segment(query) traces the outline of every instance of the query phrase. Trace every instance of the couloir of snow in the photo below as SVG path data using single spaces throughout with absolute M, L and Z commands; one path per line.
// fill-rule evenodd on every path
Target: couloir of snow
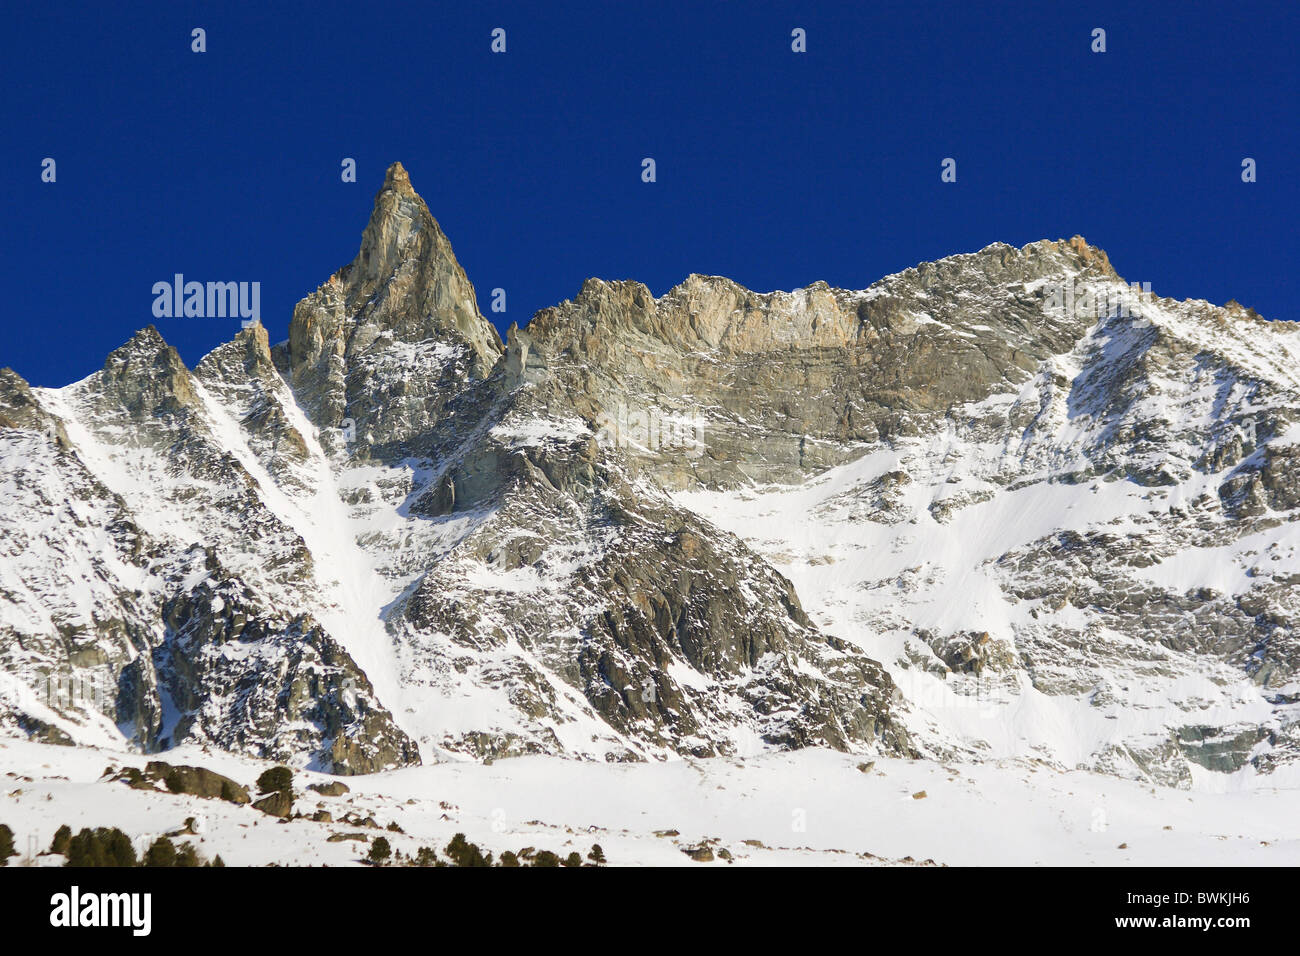
M 117 826 L 140 846 L 197 818 L 197 849 L 233 865 L 347 865 L 360 863 L 370 839 L 381 835 L 406 855 L 425 845 L 440 848 L 458 831 L 493 853 L 530 847 L 584 855 L 597 842 L 612 865 L 852 865 L 923 862 L 945 865 L 1300 865 L 1300 826 L 1295 819 L 1293 790 L 1233 787 L 1239 780 L 1223 777 L 1221 792 L 1172 790 L 1082 771 L 1063 773 L 1031 765 L 994 762 L 961 767 L 920 760 L 881 759 L 864 771 L 856 757 L 820 749 L 729 759 L 610 764 L 528 756 L 486 764 L 451 762 L 347 779 L 352 793 L 332 799 L 306 790 L 307 782 L 337 778 L 298 772 L 295 809 L 372 817 L 381 829 L 297 819 L 285 824 L 250 807 L 180 795 L 139 791 L 100 778 L 107 766 L 143 765 L 147 757 L 94 748 L 66 748 L 12 739 L 0 741 L 0 822 L 13 828 L 20 853 L 46 850 L 58 826 Z M 174 764 L 199 764 L 250 785 L 269 764 L 185 746 L 163 755 Z M 693 862 L 682 850 L 708 842 L 716 857 L 711 864 Z M 327 842 L 335 833 L 364 834 L 367 841 Z M 45 855 L 36 865 L 61 865 L 62 857 Z M 383 830 L 394 822 L 405 832 Z

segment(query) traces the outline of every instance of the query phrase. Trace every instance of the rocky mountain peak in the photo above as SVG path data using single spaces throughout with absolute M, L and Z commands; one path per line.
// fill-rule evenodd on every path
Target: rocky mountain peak
M 400 161 L 394 161 L 386 171 L 385 178 L 381 192 L 390 189 L 402 192 L 411 196 L 417 196 L 412 186 L 408 172 Z
M 20 375 L 10 368 L 0 368 L 0 428 L 30 429 L 42 427 L 47 418 L 33 394 L 30 385 Z
M 1113 276 L 1117 275 L 1105 251 L 1088 243 L 1084 237 L 1077 235 L 1068 240 L 1057 240 L 1055 244 L 1058 249 L 1063 252 L 1068 250 L 1074 253 L 1082 263 L 1106 274 Z
M 31 402 L 31 389 L 29 383 L 20 375 L 9 367 L 2 367 L 0 371 L 0 402 L 5 407 L 11 408 L 20 405 L 25 405 Z
M 129 362 L 135 358 L 143 357 L 151 360 L 160 353 L 166 353 L 170 348 L 158 330 L 152 323 L 139 330 L 124 344 L 110 353 L 106 359 L 104 368 L 108 369 L 116 365 Z
M 122 346 L 110 353 L 101 371 L 92 376 L 93 390 L 99 393 L 105 401 L 119 405 L 136 418 L 154 418 L 167 414 L 174 414 L 183 408 L 193 406 L 197 402 L 190 373 L 176 349 L 167 344 L 156 328 L 151 324 L 140 330 Z
M 459 269 L 449 241 L 429 211 L 422 198 L 416 193 L 404 168 L 395 162 L 389 169 L 374 202 L 370 219 L 364 233 L 357 262 L 365 279 L 377 283 L 387 281 L 409 261 L 415 266 L 436 270 L 444 268 L 451 272 Z
M 436 360 L 441 367 L 460 362 L 465 379 L 484 379 L 504 350 L 498 333 L 479 311 L 473 287 L 456 258 L 449 240 L 414 189 L 405 168 L 399 163 L 392 164 L 376 197 L 357 257 L 296 306 L 281 363 L 301 404 L 316 424 L 335 428 L 344 419 L 372 414 L 364 384 L 369 370 L 400 353 L 408 359 L 411 347 Z M 388 422 L 384 434 L 403 433 L 401 422 Z
M 241 330 L 230 341 L 219 347 L 204 358 L 200 366 L 235 362 L 247 377 L 264 378 L 273 373 L 275 368 L 267 330 L 259 321 Z

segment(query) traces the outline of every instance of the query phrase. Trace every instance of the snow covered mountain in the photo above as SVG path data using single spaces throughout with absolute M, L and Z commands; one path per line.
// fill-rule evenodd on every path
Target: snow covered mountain
M 720 277 L 692 276 L 658 300 L 640 283 L 588 280 L 576 296 L 499 339 L 439 226 L 396 163 L 381 188 L 357 258 L 296 306 L 287 342 L 271 347 L 263 327 L 250 326 L 189 370 L 153 327 L 139 332 L 90 377 L 61 389 L 34 389 L 7 369 L 0 377 L 0 729 L 42 740 L 154 751 L 194 743 L 335 773 L 361 773 L 447 759 L 548 753 L 608 762 L 811 747 L 947 760 L 1021 758 L 1186 787 L 1208 774 L 1272 774 L 1298 757 L 1300 330 L 1230 303 L 1177 302 L 1130 288 L 1084 240 L 995 246 L 910 269 L 856 292 L 815 284 L 791 293 L 757 294 Z

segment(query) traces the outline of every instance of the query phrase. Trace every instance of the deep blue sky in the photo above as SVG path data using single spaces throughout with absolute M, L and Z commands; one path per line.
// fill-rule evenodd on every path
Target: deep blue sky
M 316 3 L 7 5 L 0 54 L 3 88 L 4 295 L 1 360 L 38 385 L 60 385 L 88 374 L 137 329 L 153 321 L 151 285 L 182 271 L 189 279 L 261 281 L 263 318 L 275 340 L 285 337 L 293 304 L 353 257 L 386 164 L 400 158 L 454 245 L 486 312 L 492 287 L 508 290 L 507 324 L 575 294 L 586 276 L 641 279 L 658 296 L 692 271 L 727 275 L 757 290 L 798 287 L 818 279 L 854 289 L 919 262 L 1004 241 L 1015 244 L 1081 234 L 1108 251 L 1120 274 L 1166 295 L 1240 301 L 1273 318 L 1297 318 L 1297 52 L 1300 5 L 1293 2 L 1169 3 L 767 3 L 715 0 L 686 3 Z M 191 364 L 238 329 L 236 320 L 158 319 L 158 328 Z M 360 165 L 357 184 L 340 183 L 340 160 L 350 155 Z M 940 183 L 940 160 L 957 158 L 958 183 Z M 207 53 L 190 53 L 190 28 L 207 29 Z M 790 52 L 791 28 L 807 29 L 808 53 Z M 508 53 L 491 54 L 489 32 L 507 29 Z M 1108 53 L 1090 53 L 1090 31 L 1106 28 Z M 57 159 L 58 183 L 39 181 L 43 157 Z M 1241 183 L 1240 161 L 1256 158 L 1259 182 Z M 640 161 L 655 157 L 659 182 L 642 184 Z

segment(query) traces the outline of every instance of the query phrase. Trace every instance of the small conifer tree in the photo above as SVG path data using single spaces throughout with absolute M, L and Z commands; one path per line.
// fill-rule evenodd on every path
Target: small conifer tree
M 292 791 L 292 772 L 288 767 L 278 766 L 266 771 L 260 775 L 257 781 L 257 787 L 261 793 L 267 794 Z
M 62 825 L 57 830 L 51 843 L 50 852 L 66 856 L 72 837 L 72 833 L 68 825 Z
M 14 844 L 14 836 L 12 830 L 6 825 L 0 824 L 0 866 L 6 866 L 9 858 L 17 855 Z
M 174 867 L 178 865 L 178 853 L 176 847 L 168 837 L 159 837 L 146 851 L 144 859 L 144 867 Z
M 371 863 L 377 865 L 384 865 L 391 856 L 391 848 L 387 839 L 383 837 L 377 837 L 371 845 L 367 860 Z

